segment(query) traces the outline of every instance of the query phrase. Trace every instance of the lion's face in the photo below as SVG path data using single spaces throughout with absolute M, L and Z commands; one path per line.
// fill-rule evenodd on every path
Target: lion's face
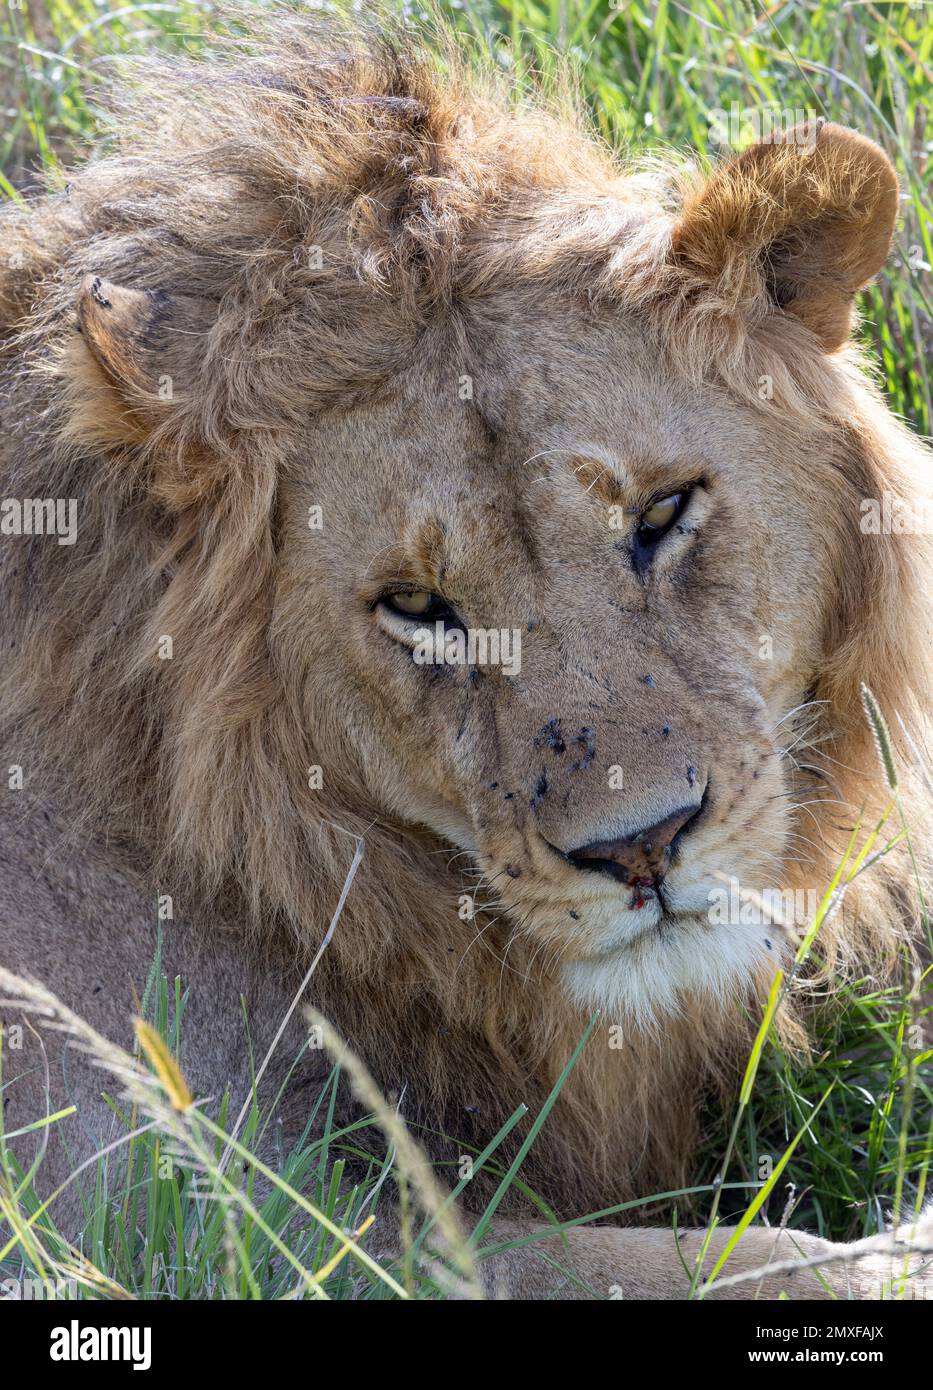
M 847 777 L 861 745 L 837 736 L 861 723 L 860 681 L 882 690 L 909 683 L 914 640 L 896 613 L 914 583 L 906 551 L 859 535 L 859 503 L 901 475 L 869 395 L 843 361 L 856 292 L 876 273 L 889 249 L 898 203 L 897 179 L 883 152 L 858 135 L 830 125 L 745 150 L 687 189 L 675 214 L 645 202 L 606 165 L 527 163 L 536 123 L 455 122 L 439 100 L 437 130 L 392 99 L 330 103 L 343 155 L 301 201 L 288 165 L 274 196 L 245 181 L 236 205 L 241 224 L 223 254 L 207 231 L 200 288 L 181 252 L 172 272 L 165 237 L 150 242 L 140 288 L 86 274 L 78 300 L 81 339 L 62 352 L 72 443 L 133 461 L 121 485 L 135 517 L 137 480 L 149 479 L 159 530 L 137 548 L 165 583 L 140 648 L 171 632 L 184 659 L 147 677 L 172 753 L 160 758 L 175 844 L 193 838 L 191 854 L 295 910 L 307 828 L 372 818 L 395 829 L 413 893 L 421 893 L 428 849 L 445 880 L 429 930 L 438 931 L 461 883 L 484 911 L 477 934 L 497 920 L 563 976 L 576 999 L 636 1013 L 748 980 L 777 945 L 776 933 L 722 910 L 723 886 L 778 890 L 828 846 L 831 812 L 811 813 L 798 771 L 801 705 L 832 706 L 816 730 Z M 304 758 L 323 772 L 322 796 L 304 806 Z M 176 194 L 190 227 L 199 222 L 185 173 Z M 125 271 L 126 250 L 117 238 L 104 265 Z M 314 98 L 301 111 L 312 124 L 326 108 Z M 268 89 L 254 119 L 266 132 Z
M 428 828 L 465 853 L 449 857 L 480 905 L 494 904 L 524 936 L 562 964 L 572 992 L 616 1009 L 666 1001 L 682 986 L 718 986 L 755 968 L 774 932 L 710 922 L 711 894 L 723 892 L 719 873 L 758 890 L 779 884 L 788 842 L 785 715 L 803 700 L 822 635 L 821 595 L 832 588 L 812 538 L 814 458 L 800 459 L 776 421 L 708 387 L 695 393 L 673 381 L 635 324 L 596 322 L 549 305 L 546 315 L 517 299 L 470 327 L 471 347 L 458 356 L 433 343 L 389 402 L 350 413 L 316 433 L 289 491 L 278 631 L 283 650 L 299 652 L 325 768 L 337 745 L 348 747 L 377 814 Z M 439 623 L 453 661 L 426 662 Z

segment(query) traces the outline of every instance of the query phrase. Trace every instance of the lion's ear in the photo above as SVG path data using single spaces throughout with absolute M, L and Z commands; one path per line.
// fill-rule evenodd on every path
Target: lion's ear
M 109 421 L 98 420 L 98 433 L 106 426 L 111 434 L 126 441 L 142 437 L 160 420 L 179 393 L 190 392 L 202 352 L 207 323 L 207 308 L 200 300 L 192 297 L 123 287 L 94 274 L 85 278 L 78 296 L 77 317 L 81 338 L 114 398 L 115 409 L 108 413 Z M 94 393 L 100 406 L 100 390 Z
M 762 140 L 721 166 L 687 199 L 673 234 L 673 255 L 692 279 L 704 280 L 725 305 L 751 307 L 762 302 L 795 316 L 811 330 L 827 352 L 838 348 L 850 335 L 854 295 L 878 272 L 890 251 L 898 206 L 898 181 L 889 159 L 875 143 L 844 127 L 817 121 L 796 127 L 778 139 Z

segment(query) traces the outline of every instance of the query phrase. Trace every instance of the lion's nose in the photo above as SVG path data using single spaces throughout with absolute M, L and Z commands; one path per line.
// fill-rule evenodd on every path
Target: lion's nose
M 645 828 L 628 837 L 611 840 L 595 841 L 568 852 L 567 857 L 579 868 L 607 873 L 626 884 L 634 886 L 656 884 L 670 867 L 673 840 L 699 812 L 700 806 L 681 807 L 660 821 Z

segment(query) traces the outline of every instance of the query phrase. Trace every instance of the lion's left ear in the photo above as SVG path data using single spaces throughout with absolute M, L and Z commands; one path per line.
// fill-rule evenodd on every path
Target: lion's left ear
M 889 159 L 877 145 L 847 128 L 818 121 L 793 128 L 779 139 L 760 141 L 720 167 L 687 199 L 673 233 L 673 256 L 692 281 L 703 281 L 725 307 L 753 309 L 763 304 L 797 317 L 829 352 L 844 344 L 851 330 L 853 297 L 877 273 L 890 251 L 898 206 L 898 180 Z

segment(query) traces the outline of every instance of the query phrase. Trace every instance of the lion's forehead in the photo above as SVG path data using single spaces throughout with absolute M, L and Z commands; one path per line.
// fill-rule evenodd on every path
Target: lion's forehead
M 483 350 L 459 352 L 437 342 L 364 411 L 347 412 L 338 430 L 331 421 L 315 426 L 304 469 L 307 493 L 333 493 L 342 525 L 339 540 L 356 539 L 354 554 L 367 567 L 379 553 L 389 568 L 398 561 L 397 550 L 443 562 L 447 579 L 509 561 L 510 582 L 520 586 L 522 570 L 541 571 L 556 550 L 566 573 L 594 560 L 616 569 L 626 514 L 657 492 L 726 472 L 730 493 L 762 523 L 787 502 L 785 489 L 774 489 L 775 461 L 786 451 L 779 429 L 766 429 L 748 409 L 714 386 L 688 387 L 672 378 L 637 326 L 592 324 L 586 316 L 560 308 L 552 328 L 530 325 L 526 352 L 505 366 L 493 331 Z

